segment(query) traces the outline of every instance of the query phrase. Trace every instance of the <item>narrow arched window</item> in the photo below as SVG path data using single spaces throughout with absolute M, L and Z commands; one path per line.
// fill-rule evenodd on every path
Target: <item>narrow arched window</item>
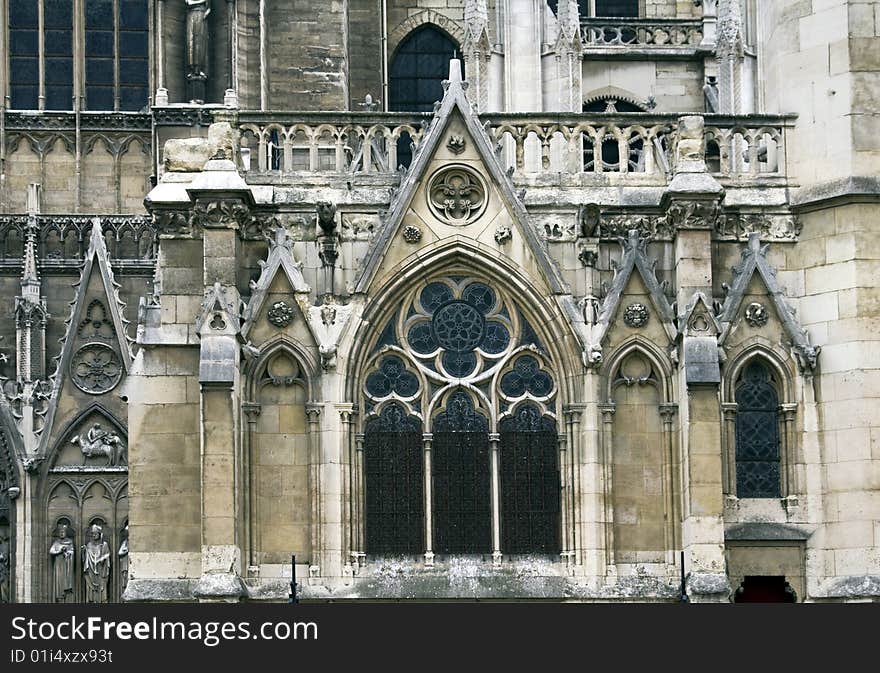
M 489 463 L 488 419 L 476 410 L 470 396 L 461 390 L 452 394 L 447 402 L 446 410 L 435 418 L 433 426 L 433 444 L 432 457 L 434 550 L 439 553 L 484 553 L 492 551 L 491 528 L 490 468 Z
M 458 45 L 442 31 L 432 25 L 424 25 L 411 33 L 399 44 L 390 67 L 389 90 L 389 110 L 394 111 L 431 112 L 435 102 L 441 100 L 443 94 L 442 81 L 447 78 L 449 70 L 449 62 L 457 53 Z M 408 167 L 412 160 L 411 139 L 402 137 L 397 144 L 397 164 Z
M 735 399 L 737 404 L 736 421 L 736 493 L 739 498 L 780 498 L 780 463 L 779 408 L 778 395 L 769 368 L 761 362 L 756 361 L 747 365 L 736 388 Z
M 423 449 L 421 424 L 415 417 L 409 416 L 400 404 L 388 404 L 381 413 L 367 424 L 364 438 L 365 536 L 366 552 L 372 554 L 415 554 L 424 552 L 424 533 Z
M 543 414 L 535 404 L 523 404 L 518 407 L 512 416 L 503 419 L 500 426 L 501 470 L 501 551 L 514 554 L 535 553 L 559 553 L 560 487 L 556 425 L 552 418 Z
M 411 33 L 403 40 L 397 49 L 390 68 L 390 95 L 389 108 L 394 111 L 405 111 L 428 112 L 433 111 L 433 104 L 443 97 L 442 81 L 447 78 L 450 59 L 454 57 L 458 48 L 455 42 L 439 29 L 430 25 L 424 25 Z

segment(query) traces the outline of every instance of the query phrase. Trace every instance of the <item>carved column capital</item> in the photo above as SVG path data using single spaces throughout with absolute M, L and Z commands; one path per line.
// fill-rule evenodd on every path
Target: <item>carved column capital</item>
M 322 406 L 315 404 L 307 404 L 305 410 L 307 415 L 308 423 L 311 425 L 316 425 L 320 422 L 320 418 L 322 410 Z
M 243 402 L 241 406 L 242 410 L 245 414 L 249 423 L 256 423 L 257 420 L 261 413 L 261 404 L 254 402 Z

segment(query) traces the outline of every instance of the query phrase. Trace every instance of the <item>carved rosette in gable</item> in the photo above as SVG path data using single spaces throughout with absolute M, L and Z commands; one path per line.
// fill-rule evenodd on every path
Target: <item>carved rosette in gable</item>
M 266 236 L 269 247 L 267 258 L 260 262 L 261 274 L 257 280 L 250 283 L 251 293 L 243 315 L 242 338 L 247 344 L 244 349 L 247 356 L 249 348 L 256 348 L 269 337 L 261 328 L 267 324 L 271 326 L 270 335 L 286 332 L 291 339 L 304 324 L 316 344 L 320 344 L 321 340 L 315 330 L 310 312 L 314 308 L 311 304 L 311 288 L 305 281 L 302 271 L 302 263 L 296 259 L 293 249 L 294 241 L 283 226 L 278 225 Z M 249 343 L 255 341 L 255 346 Z
M 667 281 L 660 282 L 657 278 L 655 271 L 657 261 L 649 258 L 647 252 L 648 239 L 641 235 L 638 230 L 630 230 L 627 237 L 619 239 L 623 254 L 619 264 L 615 267 L 615 275 L 602 303 L 590 332 L 589 343 L 584 353 L 584 365 L 590 367 L 598 365 L 603 361 L 603 346 L 611 326 L 619 313 L 621 322 L 625 320 L 630 327 L 639 328 L 647 324 L 649 320 L 654 319 L 661 325 L 669 340 L 668 347 L 673 345 L 677 335 L 677 330 L 674 324 L 673 311 L 665 292 Z M 639 275 L 650 298 L 650 307 L 634 303 L 622 307 L 624 292 L 630 279 L 635 272 Z M 585 310 L 594 304 L 586 303 Z
M 769 323 L 766 308 L 761 301 L 744 301 L 749 295 L 753 278 L 757 275 L 765 287 L 768 303 L 774 307 L 784 333 L 781 342 L 789 348 L 802 374 L 812 376 L 822 347 L 811 344 L 810 336 L 797 319 L 795 309 L 789 305 L 785 298 L 785 290 L 778 281 L 776 269 L 767 260 L 768 245 L 762 245 L 759 233 L 749 235 L 748 246 L 742 251 L 740 263 L 733 269 L 733 281 L 731 285 L 724 284 L 726 295 L 718 320 L 722 328 L 718 343 L 723 347 L 730 342 L 734 333 L 740 329 L 771 330 L 773 326 Z

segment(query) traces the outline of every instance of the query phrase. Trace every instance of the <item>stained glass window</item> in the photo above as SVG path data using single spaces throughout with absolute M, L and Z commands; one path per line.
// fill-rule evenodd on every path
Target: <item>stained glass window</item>
M 595 0 L 595 16 L 600 17 L 639 17 L 639 0 Z
M 146 105 L 148 100 L 148 19 L 147 0 L 118 0 L 118 16 L 114 17 L 113 0 L 85 0 L 85 60 L 86 106 L 88 110 L 114 110 L 116 103 L 116 68 L 118 67 L 119 110 L 137 111 Z M 118 33 L 118 49 L 114 42 Z
M 736 424 L 736 482 L 737 496 L 741 498 L 780 498 L 780 462 L 779 439 L 778 396 L 767 367 L 758 361 L 747 366 L 735 393 L 737 405 Z
M 468 394 L 459 390 L 451 395 L 445 411 L 435 419 L 433 427 L 432 469 L 434 550 L 439 553 L 491 553 L 491 511 L 488 424 L 487 419 L 476 410 Z
M 423 449 L 421 425 L 416 418 L 409 416 L 400 404 L 391 404 L 384 407 L 380 415 L 367 424 L 364 439 L 365 534 L 366 552 L 372 554 L 416 554 L 424 551 L 424 524 Z
M 455 42 L 439 29 L 428 24 L 417 29 L 404 39 L 397 49 L 390 66 L 389 89 L 389 110 L 397 111 L 431 112 L 435 103 L 443 97 L 442 81 L 448 77 L 450 59 L 454 57 L 458 48 Z M 412 158 L 411 137 L 402 137 L 397 144 L 397 155 L 398 165 L 409 166 Z
M 39 86 L 38 17 L 38 4 L 33 0 L 9 0 L 9 45 L 11 106 L 16 109 L 36 109 L 38 105 Z
M 503 420 L 500 427 L 501 471 L 501 549 L 507 553 L 559 553 L 560 489 L 556 424 L 551 417 L 542 415 L 537 406 L 530 404 L 518 406 L 513 415 Z

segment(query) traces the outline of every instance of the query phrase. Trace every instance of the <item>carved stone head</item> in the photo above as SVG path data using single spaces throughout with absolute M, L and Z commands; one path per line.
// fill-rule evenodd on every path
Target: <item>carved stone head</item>
M 336 215 L 336 206 L 330 202 L 323 201 L 316 203 L 316 208 L 318 221 L 318 225 L 325 235 L 332 235 L 337 227 L 335 215 Z

